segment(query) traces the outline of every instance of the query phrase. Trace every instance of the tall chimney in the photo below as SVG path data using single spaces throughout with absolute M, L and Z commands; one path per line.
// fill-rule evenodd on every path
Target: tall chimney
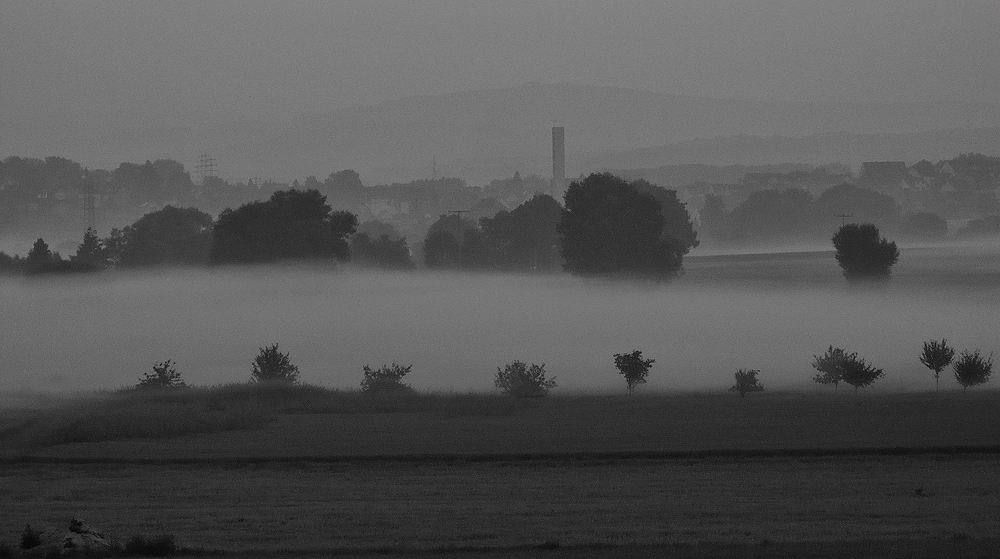
M 552 177 L 552 194 L 554 198 L 559 199 L 563 196 L 566 187 L 565 160 L 565 134 L 564 127 L 560 126 L 559 127 L 553 126 L 552 131 L 553 174 Z

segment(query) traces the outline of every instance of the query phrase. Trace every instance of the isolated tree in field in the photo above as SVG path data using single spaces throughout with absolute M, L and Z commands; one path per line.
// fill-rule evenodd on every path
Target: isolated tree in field
M 891 242 L 880 236 L 878 228 L 872 224 L 848 224 L 841 227 L 832 238 L 836 252 L 835 257 L 847 280 L 868 279 L 888 279 L 893 265 L 898 261 L 899 251 L 895 243 Z
M 251 382 L 264 383 L 278 383 L 293 384 L 298 381 L 299 373 L 298 367 L 290 362 L 288 353 L 282 352 L 278 349 L 278 343 L 260 349 L 252 365 Z
M 842 380 L 846 383 L 852 385 L 856 391 L 860 388 L 869 386 L 884 375 L 883 370 L 875 367 L 867 363 L 862 359 L 853 356 L 843 364 Z
M 529 366 L 523 362 L 515 361 L 508 364 L 502 369 L 498 368 L 494 381 L 495 386 L 504 394 L 520 398 L 527 397 L 544 397 L 550 389 L 556 386 L 555 377 L 547 379 L 545 375 L 544 364 L 538 365 L 533 363 Z
M 812 365 L 819 373 L 813 376 L 814 381 L 821 384 L 834 384 L 836 391 L 843 376 L 843 371 L 844 365 L 847 361 L 855 359 L 858 354 L 849 352 L 841 348 L 835 348 L 831 345 L 823 356 L 815 356 Z
M 78 246 L 76 255 L 71 257 L 71 261 L 83 265 L 92 267 L 96 269 L 102 269 L 108 267 L 108 255 L 104 245 L 93 229 L 88 227 L 84 234 L 81 244 Z
M 735 385 L 728 390 L 740 393 L 740 397 L 744 397 L 747 392 L 757 392 L 764 391 L 764 387 L 760 383 L 757 377 L 760 371 L 755 369 L 739 369 L 735 374 Z
M 380 368 L 373 369 L 366 365 L 363 368 L 363 379 L 361 382 L 361 390 L 366 393 L 374 393 L 408 391 L 412 390 L 409 385 L 402 383 L 402 378 L 411 371 L 412 365 L 403 367 L 394 362 L 388 366 L 383 364 Z
M 944 338 L 940 342 L 933 340 L 924 343 L 922 352 L 920 358 L 920 362 L 933 371 L 936 383 L 936 390 L 939 390 L 939 375 L 946 367 L 952 363 L 955 353 L 954 348 L 950 347 Z
M 986 383 L 990 379 L 992 371 L 992 354 L 988 357 L 981 356 L 978 350 L 971 353 L 967 351 L 963 351 L 959 358 L 954 362 L 953 366 L 955 378 L 963 388 L 963 393 L 968 387 Z
M 618 370 L 625 378 L 630 396 L 634 393 L 635 387 L 639 384 L 645 383 L 650 369 L 655 360 L 649 359 L 647 360 L 643 359 L 642 352 L 638 350 L 634 350 L 630 353 L 620 354 L 614 354 L 614 359 L 615 365 Z
M 139 384 L 135 387 L 142 389 L 165 388 L 180 388 L 186 386 L 175 366 L 177 364 L 169 359 L 163 362 L 154 364 L 152 373 L 146 373 L 139 380 Z

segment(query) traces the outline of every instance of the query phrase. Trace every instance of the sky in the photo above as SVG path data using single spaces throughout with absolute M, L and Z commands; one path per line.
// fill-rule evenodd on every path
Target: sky
M 0 3 L 0 120 L 145 118 L 181 124 L 226 119 L 284 119 L 411 96 L 515 86 L 531 81 L 616 86 L 702 97 L 768 100 L 883 101 L 996 101 L 1000 83 L 1000 2 L 955 0 L 706 0 L 654 1 L 632 0 L 495 0 L 191 1 L 75 1 L 65 2 L 6 0 Z

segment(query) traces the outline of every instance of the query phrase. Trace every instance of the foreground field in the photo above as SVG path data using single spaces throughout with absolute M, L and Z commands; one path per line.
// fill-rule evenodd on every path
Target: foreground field
M 838 392 L 828 389 L 804 393 L 765 392 L 740 399 L 731 393 L 556 396 L 538 400 L 517 401 L 496 396 L 470 395 L 422 395 L 370 398 L 360 394 L 304 391 L 299 402 L 248 400 L 242 393 L 217 399 L 207 395 L 121 398 L 100 401 L 66 416 L 63 436 L 33 446 L 30 440 L 11 438 L 9 448 L 42 460 L 148 461 L 279 460 L 458 456 L 462 457 L 570 454 L 614 456 L 689 453 L 728 454 L 806 452 L 816 454 L 929 450 L 941 451 L 958 447 L 1000 452 L 1000 393 L 994 391 L 899 394 Z M 173 437 L 167 435 L 200 430 L 213 432 Z M 278 406 L 296 413 L 268 411 Z
M 1000 538 L 1000 436 L 999 393 L 993 391 L 898 394 L 819 391 L 806 393 L 765 392 L 742 399 L 730 393 L 620 396 L 576 395 L 524 401 L 484 395 L 417 394 L 376 397 L 309 387 L 285 389 L 240 386 L 198 390 L 112 394 L 74 401 L 44 399 L 0 413 L 0 443 L 7 459 L 0 464 L 0 506 L 4 510 L 0 540 L 14 542 L 25 523 L 59 525 L 75 515 L 117 536 L 168 533 L 182 545 L 239 555 L 300 557 L 380 552 L 453 557 L 716 557 L 874 557 L 995 556 Z
M 5 487 L 3 539 L 12 542 L 25 522 L 60 524 L 75 514 L 115 534 L 174 533 L 183 545 L 239 552 L 386 550 L 412 551 L 470 547 L 499 549 L 559 542 L 560 546 L 621 545 L 762 547 L 793 544 L 822 546 L 822 542 L 925 541 L 961 549 L 967 540 L 980 542 L 1000 539 L 1000 487 L 995 456 L 942 457 L 912 457 L 819 459 L 587 460 L 486 463 L 366 463 L 225 466 L 159 465 L 8 465 L 0 468 L 0 486 Z

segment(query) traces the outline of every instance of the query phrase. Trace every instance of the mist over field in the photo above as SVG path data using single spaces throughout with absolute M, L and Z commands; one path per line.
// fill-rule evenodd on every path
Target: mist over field
M 946 337 L 956 348 L 995 350 L 1000 301 L 995 295 L 1000 278 L 996 247 L 905 248 L 890 284 L 869 290 L 847 287 L 830 252 L 689 257 L 685 275 L 668 285 L 595 283 L 564 276 L 409 273 L 391 274 L 320 268 L 265 268 L 156 271 L 147 275 L 114 274 L 91 278 L 0 281 L 0 314 L 8 326 L 0 343 L 3 360 L 0 391 L 82 391 L 131 385 L 156 362 L 172 358 L 187 382 L 200 385 L 247 381 L 257 348 L 277 342 L 300 368 L 302 381 L 334 387 L 357 388 L 363 366 L 394 362 L 414 365 L 406 380 L 419 389 L 490 392 L 495 368 L 516 359 L 543 364 L 560 383 L 556 391 L 624 392 L 626 386 L 613 367 L 612 354 L 638 349 L 656 361 L 644 390 L 724 389 L 731 385 L 736 368 L 759 368 L 766 388 L 833 389 L 811 384 L 811 358 L 831 344 L 852 349 L 887 372 L 875 390 L 912 390 L 933 388 L 933 376 L 916 359 L 923 340 Z M 950 372 L 945 372 L 942 387 L 951 388 Z

